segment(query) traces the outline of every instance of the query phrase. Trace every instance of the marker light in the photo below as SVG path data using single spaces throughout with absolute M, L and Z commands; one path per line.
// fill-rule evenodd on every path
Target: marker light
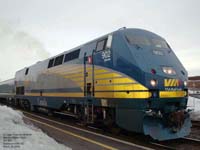
M 156 85 L 157 87 L 157 81 L 153 79 L 151 80 L 150 81 L 151 86 L 155 87 Z
M 151 69 L 151 73 L 154 74 L 156 74 L 156 70 L 155 69 Z
M 165 74 L 172 75 L 176 75 L 176 71 L 171 67 L 162 67 L 162 69 Z
M 92 64 L 92 57 L 90 56 L 88 56 L 88 63 L 91 64 Z

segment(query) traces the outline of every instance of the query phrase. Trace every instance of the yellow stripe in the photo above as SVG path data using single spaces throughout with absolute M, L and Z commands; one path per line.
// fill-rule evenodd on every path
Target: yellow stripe
M 108 85 L 102 86 L 104 85 L 100 86 L 95 86 L 95 90 L 100 91 L 108 91 L 123 90 L 127 91 L 134 90 L 147 90 L 147 88 L 146 88 L 140 84 L 127 84 L 129 85 L 126 84 L 124 85 Z
M 62 74 L 66 72 L 66 71 L 69 72 L 83 71 L 83 66 L 82 65 L 80 66 L 71 66 L 67 65 L 61 68 L 57 68 L 48 70 L 49 72 L 54 73 Z
M 96 69 L 95 67 L 94 72 L 95 75 L 98 74 L 110 72 L 110 71 L 103 69 Z M 92 70 L 90 70 L 88 71 L 87 69 L 88 75 L 92 75 Z
M 81 87 L 84 87 L 84 81 L 80 81 L 75 83 Z
M 121 75 L 117 73 L 109 73 L 111 72 L 103 74 L 98 74 L 94 76 L 95 79 L 99 79 L 100 77 L 100 79 L 107 78 L 111 78 L 111 79 L 115 77 L 121 77 Z M 68 77 L 71 79 L 77 81 L 82 81 L 83 79 L 83 75 L 78 73 L 77 74 L 73 76 L 72 74 L 72 77 Z M 92 79 L 91 75 L 88 74 L 87 78 L 88 78 Z M 69 76 L 65 76 L 66 78 Z
M 115 83 L 116 84 L 121 84 L 125 83 L 123 84 L 129 83 L 134 83 L 134 85 L 132 84 L 130 84 L 136 87 L 134 88 L 137 89 L 142 90 L 146 90 L 148 89 L 141 84 L 136 84 L 135 85 L 136 81 L 130 78 L 126 78 L 121 77 L 117 78 L 112 79 L 114 78 L 108 79 L 101 79 L 95 80 L 96 87 L 98 85 L 104 86 L 113 84 L 113 87 Z M 84 86 L 84 83 L 82 79 L 80 78 L 75 79 L 75 78 L 71 80 L 75 81 L 79 86 Z M 87 78 L 87 81 L 91 80 L 91 78 Z M 126 86 L 125 84 L 124 86 Z M 118 85 L 115 85 L 116 86 Z
M 151 97 L 151 93 L 149 92 L 128 92 L 130 93 L 124 92 L 96 92 L 95 95 L 95 97 L 100 98 L 136 98 L 140 99 L 145 98 L 149 98 Z
M 74 78 L 68 78 L 71 80 L 76 82 L 80 81 L 78 82 L 83 81 L 84 81 L 84 78 L 82 77 L 78 77 Z
M 49 127 L 64 133 L 75 137 L 88 142 L 94 144 L 98 145 L 104 148 L 111 150 L 118 150 L 118 149 L 104 144 L 94 140 L 87 138 L 83 136 L 81 136 L 77 134 L 73 133 L 69 131 L 64 130 L 51 125 L 47 124 L 31 118 L 24 116 L 26 118 L 33 121 L 38 123 Z
M 81 77 L 83 77 L 83 72 L 74 72 L 76 73 L 65 74 L 64 77 L 67 78 Z
M 83 97 L 84 95 L 84 93 L 42 93 L 42 96 L 57 97 Z M 25 93 L 25 96 L 40 96 L 40 93 Z
M 26 93 L 23 95 L 28 96 L 40 96 L 40 93 Z
M 94 70 L 95 74 L 103 73 L 108 72 L 110 71 L 103 69 L 96 69 Z
M 151 93 L 149 92 L 128 92 L 130 93 L 124 92 L 95 92 L 95 97 L 100 98 L 100 97 L 103 98 L 149 98 L 151 97 Z M 159 95 L 161 99 L 162 98 L 170 98 L 183 97 L 187 95 L 188 94 L 184 91 L 160 91 Z M 43 93 L 42 96 L 57 97 L 84 97 L 84 93 Z M 40 96 L 40 93 L 25 93 L 25 96 Z M 124 90 L 127 91 L 129 90 Z M 95 90 L 97 90 L 96 88 Z
M 111 84 L 112 83 L 112 79 L 104 79 L 102 80 L 95 80 L 95 83 L 98 84 Z M 111 82 L 110 83 L 110 81 L 111 81 Z
M 109 73 L 105 74 L 100 74 L 95 76 L 95 79 L 100 79 L 107 78 L 120 77 L 121 77 L 121 75 L 117 73 Z
M 83 66 L 79 66 L 77 67 L 72 67 L 70 68 L 68 67 L 60 69 L 59 72 L 57 69 L 56 71 L 52 70 L 53 73 L 57 73 L 61 75 L 66 75 L 66 77 L 69 72 L 71 73 L 75 73 L 80 72 L 83 74 L 84 71 Z M 97 74 L 101 73 L 110 72 L 109 70 L 103 69 L 94 68 L 94 73 Z M 92 68 L 90 65 L 89 69 L 87 66 L 86 71 L 86 73 L 87 71 L 89 75 L 92 75 Z
M 114 84 L 123 83 L 135 83 L 136 81 L 130 78 L 114 78 L 116 79 L 112 79 L 112 83 Z
M 84 93 L 43 93 L 43 96 L 49 96 L 52 97 L 50 96 L 63 97 L 83 97 L 84 95 Z
M 159 96 L 160 94 L 160 98 L 170 98 L 183 97 L 187 95 L 188 94 L 184 91 L 160 91 Z
M 128 78 L 116 78 L 112 79 L 104 79 L 94 81 L 98 83 L 95 84 L 115 84 L 130 83 L 135 83 L 136 81 L 132 79 Z
M 108 73 L 104 74 L 100 74 L 94 76 L 96 77 L 93 78 L 98 79 L 111 78 L 112 79 L 114 77 L 121 77 L 121 75 L 116 73 Z M 82 77 L 77 77 L 73 78 L 68 78 L 74 81 L 78 81 L 76 82 L 80 81 L 79 82 L 84 80 L 84 78 Z M 89 80 L 92 80 L 92 77 L 91 76 L 87 76 L 88 81 Z
M 94 69 L 95 77 L 94 76 L 96 85 L 101 84 L 116 84 L 131 83 L 135 83 L 136 81 L 132 79 L 127 77 L 121 78 L 115 78 L 118 77 L 122 77 L 122 73 L 110 72 L 110 70 L 99 67 L 97 67 L 101 69 L 97 69 L 96 65 Z M 65 73 L 70 72 L 70 73 L 71 74 L 63 74 L 65 75 L 64 77 L 73 81 L 77 84 L 81 86 L 83 86 L 84 85 L 83 80 L 84 80 L 83 73 L 83 67 L 82 65 L 76 66 L 73 65 L 71 66 L 68 65 L 65 70 Z M 147 90 L 147 88 L 140 84 L 134 84 L 132 85 L 122 85 L 112 86 L 114 85 L 108 86 L 100 86 L 94 88 L 97 90 L 102 90 L 102 89 L 111 91 L 112 90 Z M 87 65 L 87 70 L 88 74 L 87 78 L 87 82 L 93 82 L 89 80 L 92 80 L 91 76 L 92 74 L 92 67 L 91 65 Z M 75 71 L 76 72 L 71 73 L 70 70 L 70 69 Z M 56 71 L 58 72 L 62 70 L 58 69 Z M 64 69 L 64 67 L 61 67 L 61 69 Z M 97 80 L 97 84 L 96 82 Z M 109 79 L 106 79 L 107 78 Z
M 77 71 L 72 73 L 71 71 L 70 74 L 66 74 L 70 72 L 68 71 L 59 75 L 64 75 L 65 78 L 69 78 L 80 77 L 84 78 L 83 77 L 84 72 L 81 70 L 75 70 Z M 109 72 L 103 69 L 95 69 L 94 72 L 95 75 L 99 75 L 98 74 Z M 92 71 L 85 71 L 88 72 L 88 77 L 92 76 Z
M 95 92 L 95 97 L 97 98 L 101 98 L 99 97 L 104 98 L 149 98 L 151 97 L 151 93 L 149 92 L 128 92 L 130 93 L 124 92 Z M 43 93 L 42 96 L 57 97 L 84 97 L 84 93 Z M 25 93 L 25 96 L 40 96 L 40 93 Z

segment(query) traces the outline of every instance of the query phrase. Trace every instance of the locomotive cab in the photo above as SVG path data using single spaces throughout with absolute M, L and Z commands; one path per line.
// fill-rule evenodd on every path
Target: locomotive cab
M 155 139 L 163 140 L 176 138 L 184 136 L 189 134 L 191 125 L 188 112 L 186 110 L 188 97 L 187 90 L 187 72 L 165 39 L 151 32 L 145 30 L 137 29 L 126 29 L 120 31 L 113 41 L 113 64 L 115 68 L 126 74 L 136 80 L 137 82 L 146 87 L 146 89 L 149 93 L 149 97 L 144 99 L 137 99 L 137 105 L 132 106 L 135 109 L 140 109 L 144 111 L 143 118 L 143 132 L 147 135 L 149 135 Z M 135 113 L 134 118 L 138 118 L 136 116 L 137 112 L 133 112 Z M 134 127 L 141 126 L 138 125 Z M 122 40 L 118 40 L 121 38 Z M 125 126 L 124 124 L 121 126 Z M 142 96 L 142 90 L 141 93 Z

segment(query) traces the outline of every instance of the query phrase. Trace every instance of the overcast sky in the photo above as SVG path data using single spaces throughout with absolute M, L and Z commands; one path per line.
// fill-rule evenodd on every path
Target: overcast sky
M 188 71 L 190 75 L 200 75 L 200 19 L 200 0 L 169 0 L 165 1 L 161 0 L 72 0 L 74 1 L 66 0 L 0 0 L 0 71 L 0 79 L 5 79 L 14 76 L 14 72 L 24 67 L 28 64 L 32 64 L 47 57 L 55 55 L 91 40 L 99 36 L 118 29 L 125 26 L 131 28 L 140 28 L 149 30 L 158 34 L 165 38 L 171 46 Z

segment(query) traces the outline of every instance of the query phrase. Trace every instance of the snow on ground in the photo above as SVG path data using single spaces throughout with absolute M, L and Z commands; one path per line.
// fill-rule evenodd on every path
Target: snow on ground
M 72 149 L 63 145 L 58 143 L 52 138 L 48 136 L 39 129 L 35 127 L 32 125 L 28 125 L 24 123 L 23 119 L 23 115 L 20 111 L 16 111 L 6 106 L 0 106 L 0 150 L 68 150 Z
M 190 97 L 189 97 L 188 102 L 187 106 L 188 104 L 188 109 L 193 109 L 192 113 L 191 111 L 191 116 L 192 120 L 199 120 L 200 122 L 200 99 L 194 98 L 195 97 Z

